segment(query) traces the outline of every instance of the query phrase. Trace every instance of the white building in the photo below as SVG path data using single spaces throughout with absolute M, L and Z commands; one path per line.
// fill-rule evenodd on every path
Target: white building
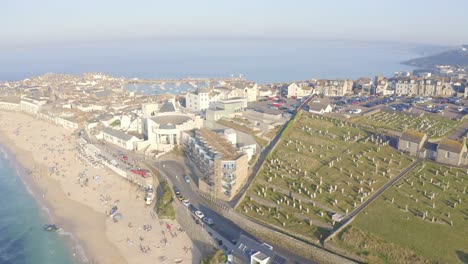
M 152 144 L 153 148 L 160 151 L 167 151 L 171 149 L 175 146 L 181 144 L 181 132 L 187 131 L 203 127 L 203 121 L 201 117 L 190 113 L 181 113 L 176 105 L 174 99 L 163 104 L 153 116 L 145 119 L 145 124 L 144 132 L 150 144 Z
M 21 111 L 20 100 L 19 98 L 1 98 L 0 101 L 0 109 L 4 110 L 13 111 Z
M 20 102 L 20 107 L 21 111 L 32 114 L 37 114 L 39 110 L 42 105 L 46 104 L 46 101 L 42 101 L 26 98 L 22 98 Z
M 107 142 L 128 150 L 132 150 L 136 147 L 134 147 L 135 143 L 140 141 L 142 140 L 136 137 L 136 136 L 125 133 L 126 132 L 124 132 L 107 127 L 102 130 L 103 136 L 103 140 Z
M 287 98 L 300 98 L 308 96 L 312 94 L 313 90 L 313 88 L 309 86 L 307 85 L 309 84 L 303 84 L 299 85 L 295 83 L 293 83 L 289 85 L 287 89 Z
M 214 97 L 212 98 L 210 97 L 210 93 L 209 89 L 205 88 L 201 88 L 193 92 L 187 92 L 186 99 L 186 108 L 192 111 L 196 111 L 197 112 L 205 110 L 209 108 L 211 102 L 215 101 Z
M 315 114 L 323 115 L 323 114 L 332 112 L 333 108 L 330 104 L 317 102 L 318 103 L 310 103 L 309 108 L 309 112 Z
M 344 96 L 350 94 L 352 94 L 353 82 L 354 81 L 346 79 L 344 80 L 318 80 L 315 87 L 314 92 L 314 94 L 326 96 Z

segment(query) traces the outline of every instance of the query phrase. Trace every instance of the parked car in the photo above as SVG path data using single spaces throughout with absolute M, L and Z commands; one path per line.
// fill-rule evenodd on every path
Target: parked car
M 199 218 L 202 219 L 204 218 L 204 213 L 198 210 L 197 211 L 196 210 L 194 214 Z
M 350 114 L 358 114 L 362 112 L 362 110 L 358 108 L 359 109 L 352 109 L 348 111 Z
M 203 219 L 202 219 L 206 224 L 210 225 L 210 226 L 214 224 L 214 222 L 211 218 L 207 217 L 203 217 Z
M 183 201 L 182 199 L 182 203 L 187 207 L 189 207 L 190 203 L 188 199 L 184 199 Z
M 193 206 L 191 203 L 188 207 L 189 210 L 194 213 L 199 210 L 194 206 Z
M 178 187 L 174 186 L 173 191 L 174 189 L 174 193 L 177 195 L 178 195 L 182 194 L 180 193 L 180 189 Z

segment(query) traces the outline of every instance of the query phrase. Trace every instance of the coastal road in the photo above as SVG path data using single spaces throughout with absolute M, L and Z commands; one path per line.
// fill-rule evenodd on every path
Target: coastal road
M 213 219 L 215 223 L 213 229 L 220 233 L 224 237 L 228 239 L 229 241 L 238 240 L 241 234 L 249 235 L 232 222 L 226 219 L 210 208 L 211 205 L 196 192 L 195 179 L 189 169 L 185 166 L 184 161 L 180 158 L 175 158 L 170 160 L 163 160 L 152 163 L 159 170 L 171 182 L 173 186 L 177 186 L 180 190 L 182 196 L 190 201 L 191 204 L 203 212 L 207 216 Z M 184 180 L 183 175 L 188 175 L 192 178 L 189 183 Z
M 215 206 L 200 196 L 198 192 L 196 191 L 197 187 L 194 182 L 196 176 L 191 172 L 190 168 L 186 165 L 185 160 L 181 157 L 172 157 L 168 158 L 164 158 L 152 163 L 162 174 L 169 181 L 180 189 L 181 195 L 185 198 L 190 200 L 190 203 L 203 212 L 206 216 L 212 218 L 216 224 L 212 228 L 227 240 L 236 243 L 242 234 L 251 238 L 256 241 L 260 241 L 231 221 L 222 216 L 210 208 L 211 207 Z M 314 263 L 314 262 L 292 253 L 286 249 L 280 248 L 273 245 L 278 254 L 289 259 L 290 263 Z M 185 182 L 183 175 L 189 175 L 191 179 L 190 183 Z

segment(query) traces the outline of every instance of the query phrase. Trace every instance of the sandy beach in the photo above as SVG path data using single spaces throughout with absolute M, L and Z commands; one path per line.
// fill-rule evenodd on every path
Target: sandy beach
M 175 221 L 160 220 L 151 208 L 144 204 L 142 191 L 119 176 L 106 169 L 94 168 L 79 160 L 75 146 L 75 138 L 70 131 L 37 119 L 22 113 L 12 112 L 0 112 L 0 143 L 7 147 L 15 154 L 16 158 L 29 173 L 31 181 L 36 199 L 46 204 L 50 211 L 56 224 L 75 237 L 83 248 L 87 259 L 81 260 L 77 257 L 77 261 L 93 263 L 192 263 L 192 252 L 193 244 L 187 235 Z M 116 223 L 108 215 L 113 206 L 117 206 L 123 218 Z M 80 173 L 84 173 L 89 180 L 85 185 L 78 180 Z

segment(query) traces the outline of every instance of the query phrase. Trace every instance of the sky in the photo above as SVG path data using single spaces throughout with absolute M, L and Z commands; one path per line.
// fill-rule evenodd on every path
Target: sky
M 98 0 L 0 0 L 0 39 L 0 46 L 14 46 L 45 45 L 61 43 L 92 42 L 111 40 L 141 40 L 155 38 L 231 38 L 235 39 L 250 38 L 273 38 L 286 39 L 290 38 L 333 39 L 450 45 L 468 44 L 468 15 L 468 1 L 464 0 L 340 0 L 288 0 L 230 0 Z

